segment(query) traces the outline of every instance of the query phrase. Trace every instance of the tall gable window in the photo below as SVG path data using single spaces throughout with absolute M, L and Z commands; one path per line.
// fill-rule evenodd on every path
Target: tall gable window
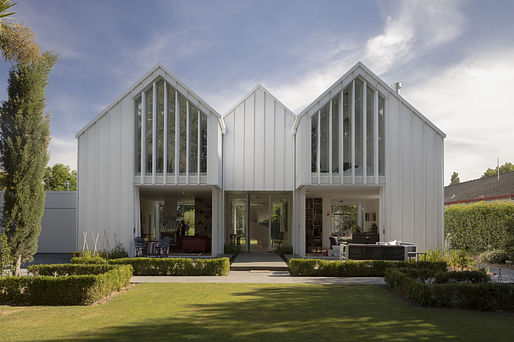
M 178 169 L 180 175 L 187 175 L 187 183 L 200 183 L 200 173 L 207 173 L 207 116 L 196 104 L 192 102 L 163 79 L 158 79 L 142 91 L 141 95 L 135 98 L 136 144 L 136 163 L 135 167 L 136 173 L 154 177 L 156 176 L 171 175 L 175 176 Z M 169 183 L 173 183 L 173 177 L 168 177 Z
M 332 96 L 328 102 L 320 105 L 319 109 L 311 115 L 311 173 L 317 174 L 319 183 L 322 176 L 330 176 L 330 183 L 334 183 L 332 176 L 338 176 L 341 183 L 378 183 L 378 176 L 385 176 L 385 101 L 383 96 L 363 79 L 359 77 L 350 82 L 342 91 Z

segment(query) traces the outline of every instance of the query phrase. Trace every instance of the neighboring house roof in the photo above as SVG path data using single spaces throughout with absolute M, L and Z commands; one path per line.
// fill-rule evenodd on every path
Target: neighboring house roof
M 472 202 L 486 200 L 492 200 L 507 199 L 514 196 L 514 172 L 508 172 L 510 173 L 500 174 L 499 180 L 497 176 L 493 176 L 482 178 L 453 185 L 446 186 L 444 189 L 444 200 L 445 204 L 450 204 Z
M 300 121 L 304 115 L 315 113 L 320 108 L 336 93 L 342 90 L 350 82 L 358 76 L 360 76 L 372 85 L 386 92 L 388 96 L 392 96 L 396 98 L 408 108 L 423 121 L 428 125 L 443 138 L 446 138 L 446 134 L 441 130 L 420 112 L 413 106 L 409 103 L 398 93 L 388 85 L 384 81 L 365 66 L 362 62 L 358 62 L 347 72 L 318 97 L 299 114 L 293 128 L 293 133 L 295 134 Z

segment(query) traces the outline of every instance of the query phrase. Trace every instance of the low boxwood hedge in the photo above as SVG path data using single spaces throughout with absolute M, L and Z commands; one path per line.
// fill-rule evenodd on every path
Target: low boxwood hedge
M 447 267 L 446 262 L 429 262 L 421 261 L 416 263 L 412 262 L 394 261 L 368 260 L 361 260 L 336 261 L 317 259 L 291 259 L 289 262 L 289 270 L 292 276 L 317 276 L 340 277 L 383 277 L 385 274 L 385 270 L 392 267 L 425 268 L 431 269 L 435 271 L 446 271 Z
M 132 276 L 132 267 L 128 265 L 115 266 L 103 265 L 37 265 L 30 267 L 31 272 L 40 275 L 17 277 L 0 277 L 0 303 L 7 304 L 52 305 L 78 305 L 91 304 L 128 285 Z
M 493 283 L 485 273 L 480 271 L 448 272 L 434 272 L 430 270 L 409 270 L 405 268 L 391 268 L 386 270 L 385 281 L 394 291 L 415 303 L 425 306 L 444 307 L 481 310 L 501 310 L 514 311 L 514 284 Z
M 73 257 L 70 261 L 70 263 L 75 264 L 106 264 L 107 260 L 104 258 L 100 256 L 81 256 L 79 257 Z
M 137 258 L 126 258 L 109 260 L 109 264 L 114 265 L 123 265 L 127 264 L 132 266 L 134 271 L 134 275 L 143 276 L 204 276 L 227 275 L 230 269 L 229 258 L 203 259 L 181 258 L 149 258 L 139 257 Z

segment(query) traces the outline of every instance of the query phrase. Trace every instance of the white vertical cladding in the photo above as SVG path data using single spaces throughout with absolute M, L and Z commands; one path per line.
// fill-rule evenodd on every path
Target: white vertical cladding
M 224 119 L 226 129 L 223 138 L 224 139 L 223 146 L 223 151 L 222 155 L 223 161 L 223 178 L 224 176 L 223 185 L 226 190 L 232 187 L 234 178 L 234 138 L 235 116 L 233 112 L 225 116 Z M 207 149 L 212 148 L 210 143 Z
M 333 152 L 332 154 L 333 149 L 332 142 L 333 142 L 332 137 L 332 114 L 333 116 L 332 107 L 332 100 L 330 100 L 329 105 L 329 149 L 328 153 L 329 157 L 329 184 L 333 184 L 332 166 L 333 160 L 332 162 Z
M 263 190 L 273 190 L 273 187 L 275 179 L 275 167 L 274 152 L 275 154 L 274 138 L 275 126 L 274 128 L 275 118 L 275 99 L 266 91 L 264 91 L 264 108 L 265 108 L 263 117 L 264 119 L 265 135 L 264 146 L 264 186 Z
M 87 209 L 88 187 L 86 186 L 87 182 L 87 178 L 89 175 L 87 171 L 88 159 L 88 145 L 87 143 L 88 135 L 87 131 L 78 137 L 78 182 L 77 186 L 78 198 L 77 225 L 77 248 L 81 248 L 83 243 L 82 232 L 86 231 L 87 223 Z
M 362 101 L 362 113 L 357 114 L 362 117 L 362 152 L 362 156 L 363 172 L 362 170 L 363 183 L 366 184 L 367 182 L 367 82 L 364 80 L 362 88 L 362 93 L 361 97 Z
M 320 162 L 321 156 L 321 127 L 321 111 L 318 111 L 317 116 L 317 147 L 316 160 L 317 180 L 317 184 L 321 184 L 321 169 L 320 165 L 321 161 Z
M 218 119 L 211 115 L 207 115 L 207 182 L 208 184 L 221 186 L 221 174 L 220 170 L 221 164 L 221 156 L 222 156 L 220 151 L 221 147 L 221 131 Z
M 240 103 L 235 109 L 234 118 L 234 125 L 233 129 L 234 139 L 233 141 L 234 145 L 234 156 L 233 183 L 237 188 L 244 189 L 245 171 L 245 133 L 244 129 L 245 123 L 244 107 L 244 103 Z
M 87 132 L 87 152 L 88 154 L 86 167 L 88 189 L 86 202 L 87 212 L 85 231 L 89 233 L 96 233 L 98 224 L 97 220 L 98 218 L 98 200 L 97 202 L 98 194 L 97 174 L 98 160 L 98 143 L 97 139 L 98 135 L 98 123 L 93 124 Z M 91 245 L 92 239 L 89 234 L 88 239 L 88 244 Z
M 400 178 L 401 176 L 401 196 L 403 204 L 401 208 L 402 210 L 402 240 L 409 241 L 413 241 L 414 236 L 413 215 L 413 161 L 412 138 L 412 121 L 413 113 L 404 106 L 400 105 L 399 121 L 400 126 L 401 142 L 399 148 L 401 159 Z
M 254 100 L 254 96 L 248 96 L 243 103 L 244 126 L 240 128 L 243 130 L 244 138 L 244 167 L 243 165 L 244 173 L 244 190 L 255 190 L 255 170 L 254 166 L 255 160 L 255 120 L 254 109 L 255 105 Z
M 105 179 L 108 179 L 107 192 L 109 197 L 108 212 L 108 220 L 104 226 L 104 230 L 109 230 L 109 243 L 112 249 L 115 238 L 114 233 L 117 240 L 120 236 L 120 228 L 122 215 L 120 212 L 123 207 L 121 202 L 123 197 L 122 192 L 125 185 L 120 181 L 124 171 L 122 168 L 123 158 L 129 157 L 122 154 L 121 150 L 122 146 L 122 132 L 121 125 L 125 118 L 129 117 L 130 113 L 126 112 L 126 116 L 123 116 L 122 105 L 117 105 L 108 113 L 109 121 L 109 132 L 108 136 L 110 140 L 108 145 L 103 145 L 110 162 L 109 168 L 104 175 L 108 175 Z M 128 251 L 130 246 L 125 246 Z M 135 120 L 126 120 L 130 122 Z
M 264 163 L 265 159 L 265 141 L 264 98 L 264 93 L 263 89 L 259 88 L 253 92 L 254 112 L 253 116 L 254 118 L 254 154 L 253 158 L 254 168 L 253 176 L 254 180 L 254 189 L 264 189 L 264 185 L 265 167 Z
M 167 161 L 168 151 L 168 98 L 167 81 L 164 82 L 164 100 L 163 98 L 164 103 L 164 107 L 163 114 L 164 112 L 163 129 L 164 127 L 163 134 L 163 184 L 167 184 L 168 163 Z
M 434 151 L 436 151 L 436 173 L 437 171 L 436 180 L 436 191 L 435 206 L 437 221 L 437 248 L 441 248 L 444 244 L 444 138 L 438 135 L 435 135 L 435 142 Z
M 189 170 L 190 168 L 189 163 L 190 157 L 189 159 L 190 153 L 190 106 L 189 101 L 186 101 L 186 138 L 185 136 L 186 142 L 186 184 L 189 184 Z M 184 137 L 181 138 L 184 139 Z
M 339 109 L 337 115 L 338 115 L 339 131 L 339 165 L 340 183 L 343 184 L 344 180 L 344 124 L 343 118 L 344 98 L 344 92 L 342 89 L 340 93 Z
M 179 121 L 180 113 L 180 103 L 178 93 L 176 90 L 175 95 L 175 158 L 174 162 L 175 164 L 174 168 L 175 178 L 175 184 L 179 184 L 179 169 L 180 147 L 180 119 Z
M 286 153 L 285 152 L 285 146 L 284 137 L 292 139 L 291 126 L 287 129 L 284 124 L 285 119 L 287 116 L 284 109 L 278 101 L 274 101 L 274 127 L 273 144 L 274 148 L 273 151 L 274 179 L 272 190 L 286 190 L 285 181 L 285 171 L 284 162 Z
M 355 80 L 352 81 L 352 85 L 351 112 L 351 168 L 352 184 L 355 184 L 355 114 L 356 116 L 355 109 Z
M 109 183 L 109 176 L 105 176 L 109 174 L 109 160 L 110 158 L 109 151 L 105 149 L 110 146 L 109 135 L 110 137 L 110 118 L 113 112 L 117 108 L 113 108 L 104 116 L 97 121 L 97 148 L 98 152 L 97 157 L 97 180 L 96 184 L 97 192 L 97 213 L 96 217 L 97 223 L 97 231 L 103 239 L 99 239 L 99 243 L 98 248 L 101 249 L 107 248 L 106 241 L 104 241 L 103 237 L 107 228 L 105 223 L 108 223 L 109 203 L 107 187 Z
M 152 97 L 153 101 L 152 106 L 152 184 L 155 184 L 156 179 L 156 175 L 157 145 L 157 119 L 158 121 L 157 114 L 157 86 L 154 80 L 152 87 L 153 96 Z
M 379 156 L 378 147 L 379 149 L 378 140 L 378 100 L 379 94 L 378 96 L 378 91 L 374 90 L 373 113 L 373 135 L 374 133 L 373 142 L 374 146 L 373 149 L 374 155 L 373 159 L 374 163 L 374 183 L 377 184 L 379 183 Z
M 224 164 L 224 190 L 289 191 L 294 189 L 293 148 L 293 141 L 292 128 L 294 120 L 294 115 L 262 87 L 258 86 L 224 116 L 226 131 L 223 148 Z
M 119 115 L 119 123 L 115 123 L 119 128 L 119 135 L 113 142 L 118 145 L 116 149 L 120 157 L 118 175 L 111 179 L 110 181 L 119 183 L 120 192 L 120 197 L 116 198 L 115 196 L 110 198 L 111 208 L 116 203 L 119 220 L 117 225 L 111 229 L 117 229 L 117 237 L 132 255 L 134 248 L 134 239 L 135 221 L 133 213 L 135 210 L 134 205 L 135 188 L 133 184 L 133 176 L 135 173 L 135 162 L 134 140 L 135 124 L 133 106 L 133 99 L 127 97 L 120 102 Z
M 200 184 L 200 171 L 201 151 L 201 114 L 199 109 L 198 108 L 197 115 L 197 184 Z
M 413 230 L 413 240 L 417 242 L 420 248 L 425 246 L 426 215 L 425 208 L 425 176 L 426 172 L 425 157 L 425 140 L 424 136 L 425 130 L 425 125 L 423 121 L 416 117 L 412 117 L 412 148 L 415 153 L 413 153 L 413 197 L 413 209 L 414 215 Z
M 141 93 L 142 102 L 141 107 L 141 164 L 141 179 L 140 183 L 143 184 L 145 183 L 146 165 L 146 100 L 145 93 L 143 90 Z
M 436 212 L 436 202 L 437 196 L 436 181 L 439 170 L 438 169 L 438 165 L 437 154 L 434 150 L 435 144 L 435 132 L 425 124 L 425 161 L 426 169 L 425 192 L 425 210 L 426 212 L 425 249 L 432 249 L 437 248 L 437 241 L 438 237 L 437 230 L 437 226 L 438 216 Z
M 295 139 L 296 139 L 296 182 L 295 187 L 299 187 L 303 184 L 312 184 L 311 169 L 311 155 L 312 151 L 311 126 L 312 117 L 304 116 L 299 122 Z
M 388 216 L 389 220 L 387 228 L 389 235 L 389 239 L 398 240 L 402 239 L 402 200 L 401 158 L 401 144 L 404 132 L 401 132 L 400 125 L 400 103 L 395 97 L 390 97 L 386 104 L 387 136 L 386 141 L 389 141 L 388 157 L 387 158 L 389 168 L 387 186 L 389 190 L 389 198 L 386 204 L 390 212 Z

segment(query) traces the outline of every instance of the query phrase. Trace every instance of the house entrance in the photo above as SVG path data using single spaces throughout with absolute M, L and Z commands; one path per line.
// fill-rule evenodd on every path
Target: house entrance
M 248 251 L 267 251 L 290 244 L 290 217 L 291 213 L 289 207 L 291 200 L 291 195 L 287 193 L 264 193 L 256 192 L 236 193 L 226 193 L 226 229 L 225 246 L 233 246 Z

